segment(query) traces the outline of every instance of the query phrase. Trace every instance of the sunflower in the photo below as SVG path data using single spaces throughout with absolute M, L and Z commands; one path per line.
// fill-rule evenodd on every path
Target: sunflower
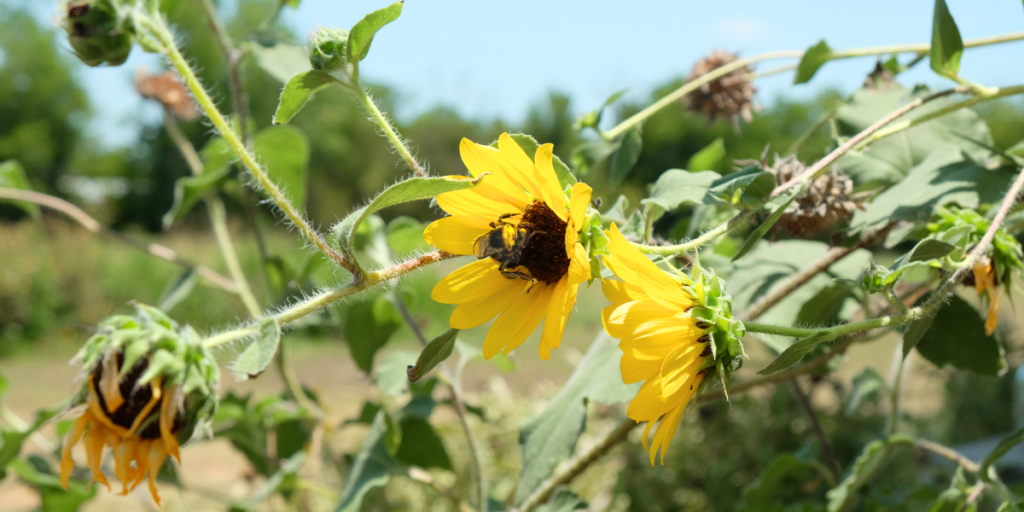
M 623 353 L 620 362 L 620 369 L 624 383 L 644 382 L 637 395 L 628 406 L 627 415 L 638 422 L 647 421 L 643 436 L 643 446 L 649 450 L 652 466 L 660 449 L 662 461 L 687 406 L 700 388 L 705 376 L 705 364 L 712 355 L 710 346 L 711 336 L 707 331 L 711 325 L 688 314 L 692 307 L 701 305 L 698 299 L 682 288 L 691 282 L 685 275 L 674 276 L 665 273 L 630 244 L 613 223 L 608 233 L 610 254 L 603 256 L 603 264 L 623 281 L 602 280 L 603 293 L 613 304 L 602 310 L 603 324 L 608 335 L 621 340 L 619 346 Z M 652 441 L 648 444 L 649 432 L 660 418 L 660 423 Z
M 171 455 L 181 463 L 177 436 L 184 424 L 183 418 L 176 415 L 183 397 L 176 386 L 163 387 L 159 377 L 140 385 L 139 380 L 148 367 L 147 361 L 141 361 L 122 377 L 120 368 L 124 361 L 124 354 L 109 353 L 87 377 L 87 408 L 73 424 L 63 447 L 61 465 L 61 481 L 66 490 L 74 464 L 71 454 L 73 448 L 84 439 L 88 466 L 92 471 L 93 479 L 111 488 L 101 467 L 102 453 L 105 447 L 112 448 L 115 474 L 122 484 L 122 495 L 126 495 L 148 477 L 149 490 L 155 502 L 159 505 L 160 499 L 155 483 L 156 477 L 167 456 Z
M 592 190 L 587 184 L 575 183 L 567 192 L 560 185 L 553 166 L 553 144 L 545 144 L 538 147 L 532 159 L 508 133 L 500 135 L 496 149 L 463 139 L 460 145 L 461 157 L 473 177 L 483 177 L 479 185 L 471 189 L 449 192 L 437 196 L 437 203 L 449 216 L 431 223 L 424 232 L 425 241 L 443 251 L 458 255 L 475 255 L 478 240 L 510 224 L 522 245 L 503 247 L 504 259 L 497 255 L 484 257 L 453 272 L 441 280 L 432 291 L 432 298 L 441 303 L 457 305 L 450 320 L 451 328 L 472 329 L 498 316 L 486 336 L 483 348 L 484 357 L 489 359 L 501 351 L 507 354 L 522 344 L 545 318 L 539 350 L 540 357 L 546 360 L 560 344 L 564 329 L 575 303 L 579 284 L 592 277 L 587 249 L 580 242 L 580 231 L 584 231 Z
M 1000 301 L 1000 297 L 996 280 L 996 273 L 992 259 L 986 256 L 979 259 L 973 266 L 974 285 L 978 295 L 980 297 L 987 292 L 989 303 L 988 313 L 985 325 L 986 335 L 989 336 L 993 335 L 998 321 L 998 313 Z

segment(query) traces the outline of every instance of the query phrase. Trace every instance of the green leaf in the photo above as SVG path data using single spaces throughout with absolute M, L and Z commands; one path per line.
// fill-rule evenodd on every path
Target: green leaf
M 435 430 L 426 419 L 416 416 L 406 416 L 401 419 L 400 424 L 402 435 L 401 445 L 395 454 L 396 459 L 405 464 L 419 466 L 425 468 L 436 468 L 452 470 L 453 466 L 441 438 Z
M 162 220 L 164 229 L 169 229 L 175 221 L 179 221 L 194 207 L 197 202 L 206 196 L 216 192 L 220 186 L 225 182 L 230 171 L 230 167 L 225 166 L 214 172 L 208 172 L 198 176 L 181 177 L 175 183 L 174 199 L 171 209 L 164 215 Z
M 599 165 L 611 156 L 620 146 L 620 144 L 603 140 L 596 140 L 582 143 L 575 148 L 570 158 L 573 167 L 579 175 L 584 175 L 591 169 Z
M 386 448 L 384 439 L 387 429 L 384 411 L 379 411 L 371 426 L 370 430 L 354 460 L 348 474 L 336 512 L 358 512 L 361 508 L 362 502 L 366 494 L 372 489 L 382 487 L 389 481 L 392 473 L 402 471 L 401 466 L 391 455 Z
M 979 474 L 988 475 L 988 469 L 1013 448 L 1024 441 L 1024 428 L 1021 428 L 1003 437 L 998 444 L 985 458 L 981 464 Z
M 256 377 L 264 371 L 276 354 L 280 344 L 281 336 L 281 326 L 276 318 L 268 317 L 261 321 L 259 327 L 259 334 L 255 341 L 248 346 L 232 364 L 231 368 L 240 380 Z
M 260 486 L 252 496 L 245 500 L 231 505 L 230 512 L 246 512 L 255 509 L 272 495 L 280 489 L 289 477 L 296 475 L 306 461 L 306 455 L 304 451 L 299 451 L 283 462 L 277 471 Z
M 273 124 L 286 124 L 299 112 L 312 96 L 316 92 L 325 88 L 337 80 L 326 72 L 314 70 L 298 74 L 288 79 L 281 95 L 278 106 L 272 120 Z
M 402 203 L 433 198 L 442 193 L 471 188 L 481 180 L 474 180 L 464 176 L 451 176 L 422 178 L 411 178 L 397 183 L 386 189 L 366 206 L 354 211 L 332 228 L 333 236 L 336 242 L 348 253 L 354 245 L 356 230 L 366 217 L 382 209 Z
M 916 347 L 927 331 L 929 331 L 935 319 L 935 315 L 931 315 L 926 317 L 918 319 L 910 323 L 903 335 L 902 356 L 905 359 L 912 349 Z
M 712 171 L 691 172 L 677 169 L 671 169 L 664 172 L 658 179 L 653 186 L 650 197 L 642 200 L 642 204 L 654 204 L 667 211 L 672 211 L 684 205 L 691 204 L 709 204 L 708 201 L 721 202 L 709 194 L 709 189 L 723 177 Z
M 756 165 L 752 165 L 721 177 L 712 184 L 704 203 L 711 204 L 718 202 L 736 205 L 751 204 L 769 195 L 776 186 L 776 177 L 771 173 L 765 171 Z
M 64 490 L 59 478 L 50 470 L 49 465 L 45 460 L 37 456 L 31 456 L 27 460 L 21 459 L 11 461 L 10 468 L 23 482 L 36 489 L 40 493 L 41 501 L 40 512 L 74 512 L 87 502 L 94 498 L 97 493 L 97 487 L 77 480 L 70 480 L 68 491 Z
M 559 182 L 560 186 L 563 190 L 578 182 L 578 181 L 569 168 L 557 155 L 553 155 L 553 160 L 552 164 Z M 523 150 L 533 161 L 536 152 L 540 144 L 533 136 L 523 133 L 511 133 L 510 136 Z M 496 140 L 491 147 L 496 147 Z
M 344 334 L 354 360 L 359 368 L 368 373 L 372 370 L 375 353 L 385 345 L 402 323 L 402 318 L 394 306 L 386 296 L 373 298 L 351 303 L 347 308 L 345 316 Z
M 12 430 L 0 429 L 0 462 L 0 480 L 6 475 L 6 468 L 16 460 L 23 444 L 28 438 L 48 421 L 56 415 L 59 409 L 41 409 L 35 413 L 35 417 L 26 430 Z M 6 387 L 6 381 L 2 382 Z
M 949 78 L 956 78 L 960 67 L 960 61 L 964 48 L 962 38 L 955 22 L 947 7 L 945 0 L 935 0 L 933 19 L 931 47 L 929 56 L 931 68 L 939 75 Z
M 633 128 L 625 133 L 619 141 L 619 147 L 611 154 L 610 177 L 613 188 L 618 186 L 628 175 L 638 160 L 642 149 L 642 138 L 638 128 Z
M 739 250 L 731 261 L 735 261 L 748 253 L 754 246 L 757 242 L 761 240 L 782 216 L 793 201 L 803 193 L 805 187 L 796 187 L 796 190 L 792 191 L 789 198 L 782 204 L 763 222 L 748 237 L 743 243 Z
M 898 444 L 906 444 L 913 445 L 913 438 L 904 434 L 897 434 L 886 440 L 878 440 L 868 443 L 854 462 L 844 480 L 836 487 L 826 494 L 829 500 L 827 508 L 828 512 L 837 512 L 848 509 L 848 503 L 854 499 L 861 488 L 869 482 L 884 461 L 888 454 L 891 446 Z
M 961 109 L 885 138 L 874 142 L 864 151 L 847 153 L 836 164 L 859 185 L 886 184 L 898 182 L 933 153 L 939 151 L 950 152 L 957 155 L 962 152 L 975 161 L 982 162 L 992 153 L 987 149 L 969 141 L 965 137 L 992 146 L 992 135 L 984 121 L 973 109 Z M 933 92 L 922 86 L 911 90 L 894 83 L 885 88 L 871 89 L 863 88 L 857 91 L 838 109 L 836 118 L 841 136 L 853 136 L 908 102 L 930 95 Z M 911 120 L 954 104 L 948 97 L 929 102 L 902 117 L 900 121 Z
M 407 371 L 408 379 L 410 383 L 415 383 L 439 364 L 447 359 L 453 352 L 457 336 L 459 329 L 449 329 L 448 331 L 430 341 L 424 348 L 420 354 L 415 365 Z
M 853 379 L 852 388 L 845 407 L 845 415 L 850 416 L 857 412 L 862 402 L 880 391 L 888 392 L 889 388 L 883 377 L 873 367 L 866 367 Z
M 857 211 L 851 221 L 850 230 L 855 233 L 880 227 L 892 220 L 904 220 L 912 222 L 925 222 L 935 214 L 940 206 L 955 203 L 964 208 L 976 208 L 982 204 L 991 204 L 999 201 L 1016 175 L 1016 169 L 1009 167 L 990 169 L 964 158 L 957 148 L 938 149 L 923 162 L 912 169 L 906 178 L 874 198 L 864 211 Z
M 947 255 L 957 247 L 936 239 L 926 239 L 920 241 L 914 248 L 901 256 L 889 269 L 890 273 L 883 279 L 883 284 L 887 286 L 891 285 L 896 282 L 902 273 L 915 264 L 941 258 Z
M 292 78 L 298 75 L 312 70 L 307 51 L 301 46 L 282 43 L 278 43 L 269 48 L 257 43 L 248 43 L 247 48 L 255 57 L 257 64 L 271 76 L 281 83 L 289 83 Z
M 215 436 L 228 439 L 234 448 L 243 454 L 260 474 L 270 476 L 270 463 L 267 443 L 268 431 L 264 419 L 264 411 L 269 404 L 262 402 L 255 407 L 249 405 L 249 397 L 239 397 L 230 392 L 219 403 L 215 419 Z M 280 397 L 273 397 L 279 401 Z
M 395 20 L 400 16 L 404 2 L 399 1 L 369 14 L 355 24 L 349 32 L 347 46 L 348 58 L 349 62 L 356 64 L 367 56 L 372 42 L 375 35 L 382 27 Z
M 726 152 L 723 138 L 719 137 L 707 146 L 703 148 L 690 158 L 687 165 L 687 170 L 692 172 L 697 171 L 712 171 L 721 172 L 724 167 Z
M 12 160 L 8 160 L 0 163 L 0 188 L 6 188 L 20 190 L 31 191 L 32 187 L 28 180 L 24 169 L 18 161 Z M 0 199 L 0 201 L 9 202 L 20 208 L 34 218 L 39 218 L 40 214 L 40 208 L 37 204 L 26 201 L 11 201 L 4 199 Z
M 950 364 L 959 369 L 985 375 L 996 375 L 1006 364 L 996 339 L 992 336 L 985 336 L 984 319 L 975 308 L 956 295 L 951 295 L 949 301 L 934 317 L 932 325 L 924 334 L 916 346 L 919 353 L 940 368 Z
M 305 204 L 308 167 L 310 156 L 309 142 L 305 134 L 295 128 L 288 126 L 271 126 L 256 133 L 253 139 L 253 148 L 268 175 L 289 198 L 297 210 L 303 211 Z
M 815 75 L 819 68 L 831 59 L 833 54 L 831 49 L 824 39 L 817 44 L 809 48 L 804 54 L 798 66 L 794 80 L 794 84 L 799 84 L 808 82 Z
M 574 492 L 568 488 L 564 487 L 559 487 L 546 502 L 535 509 L 538 512 L 569 512 L 588 509 L 588 505 Z
M 187 297 L 193 290 L 201 277 L 195 269 L 182 271 L 170 281 L 159 299 L 157 308 L 165 312 L 169 312 L 175 306 Z
M 519 505 L 548 478 L 559 464 L 571 456 L 586 423 L 586 403 L 590 400 L 611 404 L 627 401 L 635 395 L 639 385 L 625 385 L 618 376 L 621 352 L 614 339 L 602 332 L 591 344 L 583 358 L 567 381 L 541 412 L 522 422 L 519 427 L 523 466 L 514 502 Z
M 817 325 L 830 324 L 840 312 L 847 300 L 851 298 L 852 286 L 841 281 L 821 289 L 809 300 L 805 302 L 798 312 L 796 320 L 797 325 Z
M 756 373 L 759 375 L 770 375 L 786 369 L 795 365 L 800 362 L 806 354 L 819 344 L 834 338 L 829 331 L 823 330 L 815 333 L 808 337 L 794 343 L 787 348 L 773 361 L 764 368 Z

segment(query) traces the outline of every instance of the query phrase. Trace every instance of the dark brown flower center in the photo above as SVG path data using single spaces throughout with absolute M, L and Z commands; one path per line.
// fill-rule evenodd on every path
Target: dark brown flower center
M 533 234 L 523 251 L 520 265 L 528 269 L 531 275 L 537 280 L 550 284 L 556 283 L 568 272 L 570 261 L 565 248 L 565 236 L 567 225 L 560 217 L 543 202 L 535 201 L 525 208 L 520 226 L 526 225 L 527 229 Z
M 150 385 L 136 386 L 138 380 L 148 368 L 148 362 L 147 358 L 142 358 L 135 365 L 124 377 L 119 384 L 120 392 L 125 401 L 116 411 L 109 411 L 104 397 L 99 388 L 103 372 L 103 362 L 98 363 L 92 373 L 93 381 L 100 406 L 107 414 L 112 423 L 127 429 L 131 428 L 136 418 L 152 399 L 153 395 Z M 161 406 L 157 404 L 147 415 L 147 420 L 136 434 L 140 438 L 150 440 L 159 439 L 161 435 L 157 419 Z M 183 421 L 180 416 L 175 418 L 172 431 L 176 432 L 183 427 Z M 123 351 L 117 355 L 119 369 L 122 365 L 124 360 Z

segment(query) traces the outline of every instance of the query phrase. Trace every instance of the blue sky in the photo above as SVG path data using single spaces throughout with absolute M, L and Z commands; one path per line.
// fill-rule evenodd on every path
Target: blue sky
M 403 99 L 397 116 L 408 117 L 437 105 L 450 106 L 465 116 L 486 119 L 499 117 L 514 122 L 523 119 L 529 105 L 554 89 L 570 95 L 577 113 L 598 106 L 610 93 L 628 87 L 632 98 L 645 98 L 654 87 L 674 77 L 687 74 L 696 59 L 714 49 L 727 49 L 748 56 L 767 51 L 804 49 L 824 38 L 833 49 L 929 41 L 933 0 L 788 1 L 784 2 L 745 1 L 711 2 L 636 0 L 629 2 L 601 0 L 495 2 L 478 0 L 407 0 L 402 17 L 379 33 L 361 72 L 366 79 L 395 88 Z M 98 111 L 93 126 L 105 145 L 122 145 L 133 141 L 140 123 L 157 123 L 159 112 L 135 99 L 131 77 L 137 65 L 160 68 L 159 60 L 136 49 L 125 67 L 102 69 L 81 68 L 78 72 Z M 791 72 L 757 81 L 759 103 L 770 106 L 779 96 L 803 99 L 831 86 L 851 92 L 874 66 L 873 57 L 828 63 L 810 84 L 793 86 Z M 1020 0 L 946 0 L 964 39 L 1024 30 L 1024 9 Z M 302 0 L 299 9 L 284 12 L 283 22 L 300 34 L 306 35 L 318 25 L 348 28 L 366 13 L 386 5 L 386 0 Z M 1015 85 L 1024 82 L 1024 71 L 1020 66 L 1024 45 L 1021 41 L 966 51 L 961 75 L 985 85 Z M 905 82 L 943 85 L 924 63 L 901 78 Z M 50 20 L 54 11 L 39 0 L 0 0 L 4 3 L 29 5 L 43 20 Z M 761 63 L 761 70 L 795 61 L 781 60 Z

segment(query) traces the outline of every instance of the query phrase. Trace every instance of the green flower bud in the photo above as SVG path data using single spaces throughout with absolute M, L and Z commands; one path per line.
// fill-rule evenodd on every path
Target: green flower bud
M 872 266 L 865 270 L 859 281 L 860 287 L 870 293 L 880 293 L 886 288 L 885 280 L 890 274 L 889 268 L 873 263 Z
M 128 7 L 115 0 L 73 0 L 65 5 L 65 17 L 62 21 L 63 27 L 67 33 L 69 42 L 79 59 L 89 66 L 97 66 L 105 64 L 116 66 L 126 62 L 133 45 L 132 31 L 127 13 Z
M 335 28 L 325 28 L 321 27 L 310 36 L 309 57 L 310 63 L 313 69 L 328 72 L 344 68 L 347 64 L 346 48 L 348 35 L 347 31 Z

